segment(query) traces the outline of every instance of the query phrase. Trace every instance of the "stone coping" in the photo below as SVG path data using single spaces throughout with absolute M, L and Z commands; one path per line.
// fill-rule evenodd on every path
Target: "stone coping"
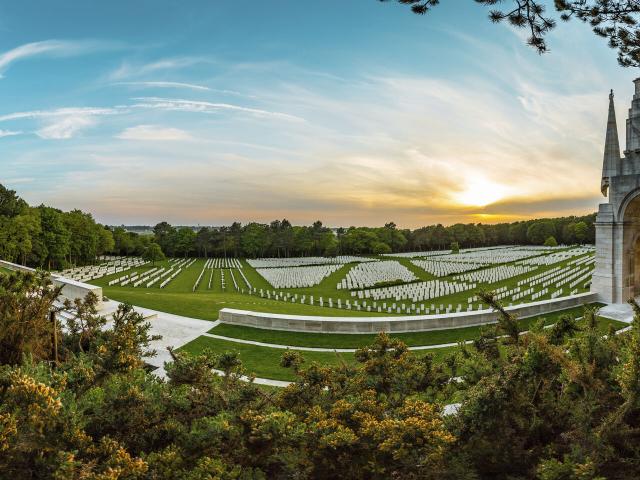
M 340 317 L 312 316 L 268 313 L 224 308 L 219 311 L 219 320 L 224 323 L 274 330 L 325 333 L 376 333 L 382 331 L 399 333 L 459 328 L 496 323 L 496 313 L 490 309 L 444 314 L 402 316 L 358 317 Z M 507 311 L 523 318 L 549 313 L 597 301 L 596 293 L 587 292 L 581 294 L 553 299 L 533 302 L 506 307 Z
M 62 286 L 62 296 L 71 300 L 78 298 L 84 298 L 89 291 L 95 293 L 98 298 L 98 307 L 100 307 L 103 296 L 101 287 L 81 282 L 61 276 L 60 274 L 50 274 L 52 282 L 58 286 Z M 2 260 L 0 260 L 0 265 L 8 269 L 16 271 L 35 272 L 35 269 L 10 262 Z

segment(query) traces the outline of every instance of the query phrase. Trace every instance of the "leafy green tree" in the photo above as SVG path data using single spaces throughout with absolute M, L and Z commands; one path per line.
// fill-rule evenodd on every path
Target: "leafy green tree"
M 571 245 L 577 243 L 577 239 L 576 237 L 575 230 L 576 222 L 569 222 L 563 226 L 562 233 L 562 239 L 564 244 Z
M 451 253 L 456 254 L 458 254 L 460 251 L 460 246 L 458 242 L 456 241 L 454 242 L 452 242 L 450 246 Z
M 97 254 L 100 255 L 113 252 L 115 245 L 115 241 L 112 232 L 108 229 L 98 224 L 96 227 L 98 237 L 97 242 Z
M 242 234 L 243 230 L 240 222 L 233 222 L 231 226 L 230 226 L 228 230 L 230 242 L 233 248 L 233 256 L 238 257 L 240 254 Z
M 552 236 L 555 236 L 555 224 L 551 221 L 535 221 L 528 227 L 527 232 L 527 240 L 532 243 L 538 245 L 542 245 L 546 239 Z
M 46 249 L 46 256 L 44 259 L 49 270 L 55 267 L 59 269 L 64 267 L 65 261 L 70 252 L 70 248 L 71 234 L 65 225 L 63 215 L 61 211 L 42 205 L 38 209 L 40 213 L 42 241 Z
M 154 266 L 156 261 L 161 261 L 166 259 L 166 258 L 160 247 L 157 243 L 153 242 L 146 248 L 143 254 L 143 259 L 151 262 Z
M 377 242 L 373 244 L 372 249 L 372 253 L 380 255 L 383 254 L 387 254 L 392 252 L 391 247 L 385 243 L 383 242 Z
M 71 234 L 70 247 L 70 259 L 72 264 L 85 264 L 94 262 L 100 251 L 101 231 L 102 227 L 96 224 L 92 216 L 79 210 L 73 210 L 64 214 L 64 219 L 66 227 Z
M 157 224 L 153 229 L 155 242 L 159 244 L 161 248 L 166 255 L 171 256 L 175 255 L 176 245 L 176 230 L 168 223 L 163 221 Z
M 0 247 L 3 257 L 11 261 L 17 261 L 26 266 L 26 261 L 32 250 L 34 240 L 41 232 L 41 228 L 40 219 L 37 210 L 26 208 L 22 213 L 13 217 L 0 217 L 0 227 L 3 231 L 2 236 L 2 245 Z
M 194 249 L 195 248 L 196 234 L 191 228 L 187 227 L 183 227 L 178 229 L 176 235 L 175 248 L 175 252 L 177 255 L 181 255 L 185 257 L 189 256 Z
M 589 227 L 584 221 L 580 221 L 575 224 L 574 231 L 575 237 L 577 241 L 581 244 L 585 243 L 587 241 L 589 233 Z
M 24 212 L 27 207 L 27 203 L 17 195 L 14 190 L 10 190 L 0 184 L 0 216 L 10 217 L 14 217 Z
M 254 257 L 263 256 L 269 245 L 269 241 L 268 226 L 253 222 L 248 224 L 242 229 L 241 244 L 242 252 L 249 257 Z
M 554 236 L 550 236 L 545 240 L 544 245 L 545 246 L 550 247 L 554 247 L 558 246 L 558 243 Z
M 203 257 L 208 258 L 210 249 L 212 236 L 210 228 L 203 227 L 198 230 L 196 235 L 195 244 L 198 255 Z

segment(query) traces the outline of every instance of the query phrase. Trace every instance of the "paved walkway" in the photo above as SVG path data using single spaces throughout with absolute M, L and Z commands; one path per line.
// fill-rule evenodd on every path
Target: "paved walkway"
M 145 360 L 157 369 L 153 371 L 161 378 L 166 378 L 166 373 L 164 369 L 164 363 L 173 361 L 166 347 L 178 348 L 199 337 L 213 327 L 215 322 L 176 315 L 135 306 L 136 311 L 149 318 L 151 326 L 151 335 L 161 335 L 162 339 L 151 342 L 151 348 L 156 350 L 156 355 Z M 120 302 L 111 301 L 104 302 L 99 314 L 108 316 L 116 310 Z
M 631 323 L 633 319 L 633 310 L 631 306 L 627 303 L 617 303 L 615 304 L 610 304 L 605 306 L 600 309 L 599 314 L 604 317 L 620 321 L 627 323 Z
M 157 368 L 152 372 L 164 380 L 166 376 L 164 364 L 173 361 L 166 347 L 178 348 L 203 335 L 212 328 L 220 324 L 220 320 L 215 322 L 176 315 L 141 307 L 133 306 L 136 311 L 149 318 L 151 326 L 151 335 L 162 335 L 162 339 L 151 342 L 150 347 L 156 350 L 156 355 L 146 359 L 146 362 Z M 99 313 L 104 316 L 110 317 L 117 309 L 120 302 L 110 300 L 103 303 Z M 255 378 L 253 383 L 277 387 L 285 387 L 292 382 L 261 378 Z M 213 370 L 217 373 L 222 375 L 223 371 Z M 245 381 L 249 381 L 249 377 L 241 377 Z

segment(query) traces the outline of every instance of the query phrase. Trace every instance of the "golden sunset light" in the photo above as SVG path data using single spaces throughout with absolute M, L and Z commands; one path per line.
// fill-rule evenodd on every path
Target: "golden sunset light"
M 483 207 L 496 202 L 505 198 L 509 188 L 484 178 L 480 177 L 478 178 L 473 178 L 465 182 L 466 188 L 454 197 L 455 201 L 462 205 Z

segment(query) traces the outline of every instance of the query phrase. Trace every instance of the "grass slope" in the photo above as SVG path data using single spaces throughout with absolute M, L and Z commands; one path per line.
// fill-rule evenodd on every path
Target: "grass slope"
M 150 289 L 118 288 L 106 288 L 102 291 L 107 297 L 120 302 L 127 302 L 142 307 L 188 317 L 209 320 L 217 320 L 220 309 L 229 308 L 274 313 L 325 316 L 371 316 L 364 312 L 349 311 L 334 309 L 329 309 L 315 306 L 295 304 L 235 293 L 205 293 L 201 292 L 191 293 L 177 293 Z
M 296 379 L 293 372 L 280 366 L 280 361 L 284 350 L 275 348 L 242 344 L 202 336 L 178 349 L 191 354 L 198 354 L 207 349 L 217 353 L 232 351 L 237 352 L 247 370 L 258 377 L 290 381 Z M 374 340 L 374 335 L 350 335 L 328 334 L 323 335 L 305 334 L 296 334 L 298 343 L 304 342 L 306 346 L 342 348 L 358 348 L 369 344 Z M 335 365 L 341 362 L 355 364 L 354 354 L 348 353 L 320 352 L 300 352 L 305 359 L 307 364 L 314 362 L 325 365 Z M 269 343 L 292 344 L 292 338 L 280 336 L 292 332 L 261 331 L 263 341 L 269 341 Z M 448 354 L 454 352 L 457 347 L 448 347 L 422 351 L 413 352 L 418 356 L 433 355 L 436 361 L 441 360 Z M 550 324 L 557 320 L 562 314 L 571 313 L 579 316 L 582 312 L 582 308 L 578 307 L 546 316 L 545 323 Z M 613 325 L 615 329 L 626 326 L 626 324 L 608 319 L 600 318 L 599 329 L 603 334 L 608 331 L 609 325 Z M 398 334 L 392 336 L 402 340 L 409 344 L 419 340 L 423 344 L 429 344 L 415 334 Z M 473 339 L 472 329 L 458 329 L 456 333 L 461 341 Z M 235 333 L 235 338 L 242 338 L 243 333 L 237 330 L 230 330 L 225 333 Z M 427 332 L 435 335 L 429 340 L 435 342 L 438 335 L 446 332 Z M 522 320 L 522 329 L 536 319 Z M 322 343 L 330 340 L 331 345 Z M 220 333 L 217 327 L 213 332 Z M 450 330 L 447 334 L 454 332 Z
M 280 366 L 280 359 L 285 350 L 247 345 L 201 336 L 180 348 L 179 350 L 191 354 L 198 354 L 207 349 L 217 353 L 232 351 L 238 352 L 239 356 L 249 373 L 253 373 L 257 377 L 289 381 L 295 380 L 295 374 L 289 369 Z M 314 362 L 324 365 L 337 365 L 343 362 L 353 365 L 356 361 L 353 354 L 349 353 L 319 352 L 301 352 L 307 365 Z M 433 351 L 437 358 L 440 358 L 457 347 L 449 349 L 440 349 Z

